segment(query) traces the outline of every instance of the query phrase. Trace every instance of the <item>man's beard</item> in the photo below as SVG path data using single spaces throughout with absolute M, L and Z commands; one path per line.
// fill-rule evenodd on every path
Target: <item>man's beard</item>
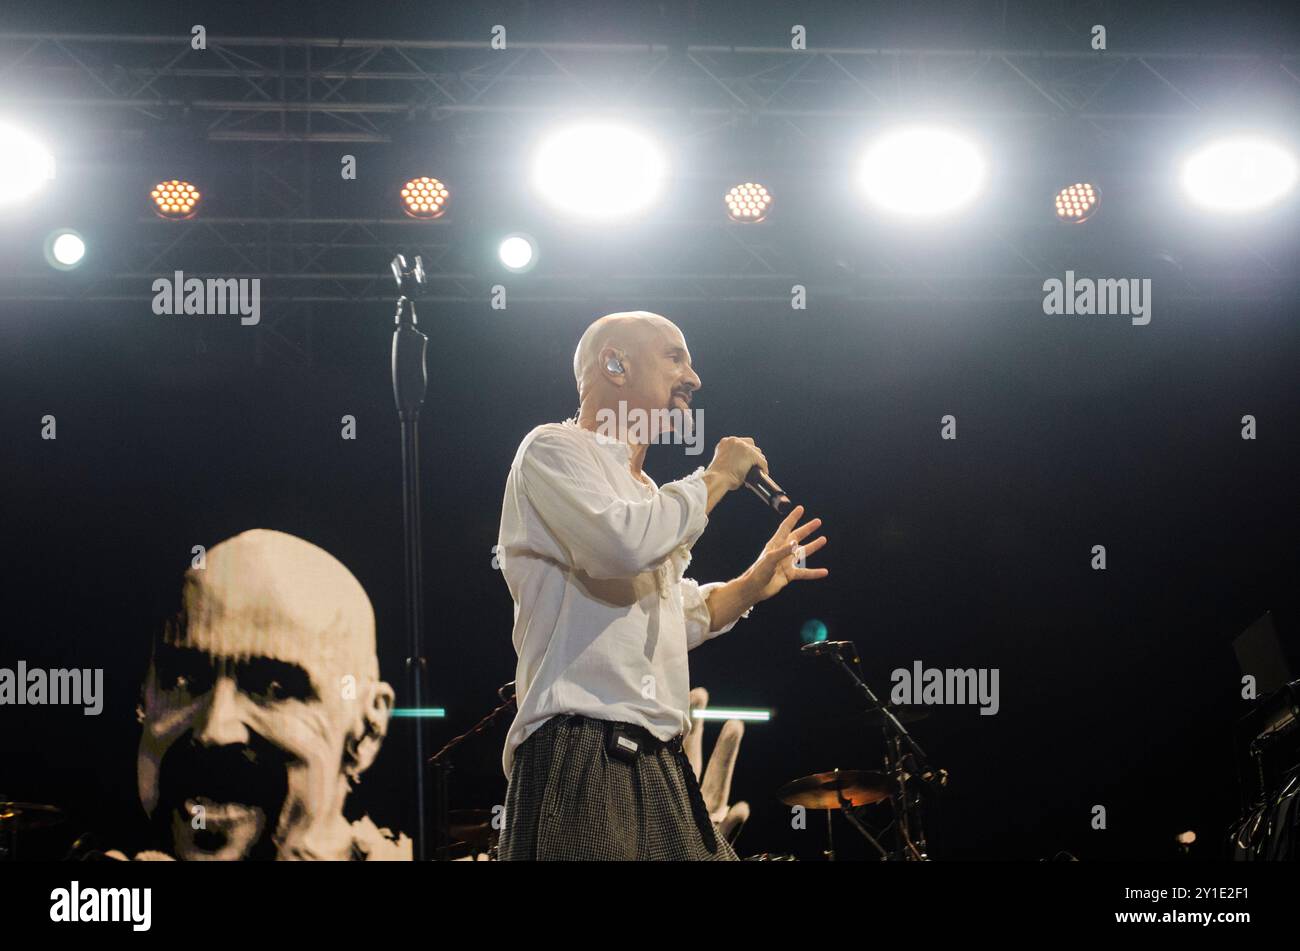
M 277 857 L 274 834 L 287 793 L 288 756 L 255 733 L 248 744 L 204 747 L 193 742 L 191 733 L 184 735 L 167 752 L 159 765 L 159 798 L 151 822 L 155 834 L 179 858 L 195 860 L 273 860 Z

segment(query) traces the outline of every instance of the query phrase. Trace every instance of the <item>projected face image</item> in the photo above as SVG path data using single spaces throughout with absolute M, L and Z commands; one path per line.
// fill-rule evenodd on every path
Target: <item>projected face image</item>
M 326 552 L 292 536 L 259 530 L 242 534 L 211 549 L 205 566 L 186 573 L 181 610 L 158 639 L 143 691 L 142 734 L 137 763 L 140 799 L 160 839 L 182 860 L 356 859 L 357 831 L 342 812 L 352 785 L 372 762 L 385 734 L 394 691 L 377 677 L 372 612 L 363 590 L 347 570 Z
M 341 807 L 348 790 L 341 770 L 348 725 L 341 701 L 328 703 L 303 667 L 266 657 L 239 659 L 163 644 L 158 648 L 153 676 L 146 692 L 146 734 L 141 749 L 141 778 L 155 788 L 154 822 L 166 826 L 177 856 L 188 860 L 274 859 L 280 845 L 310 853 L 328 845 L 330 811 L 342 823 Z

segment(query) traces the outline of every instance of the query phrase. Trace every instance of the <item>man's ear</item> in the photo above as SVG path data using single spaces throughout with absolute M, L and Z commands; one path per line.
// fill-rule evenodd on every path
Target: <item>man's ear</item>
M 395 697 L 394 689 L 384 681 L 372 681 L 365 689 L 359 700 L 361 706 L 360 715 L 356 725 L 360 728 L 360 732 L 350 734 L 346 741 L 344 770 L 355 784 L 374 761 L 385 738 Z
M 626 385 L 628 374 L 627 370 L 628 364 L 627 356 L 615 347 L 605 347 L 600 351 L 598 356 L 599 364 L 598 369 L 607 381 L 617 386 Z M 617 360 L 623 367 L 623 372 L 614 372 L 609 369 L 610 360 Z

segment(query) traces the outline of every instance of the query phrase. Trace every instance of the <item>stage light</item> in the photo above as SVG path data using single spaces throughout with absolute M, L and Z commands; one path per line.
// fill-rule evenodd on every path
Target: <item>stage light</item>
M 1200 149 L 1185 161 L 1182 169 L 1181 182 L 1189 200 L 1198 207 L 1217 212 L 1244 212 L 1260 209 L 1281 199 L 1295 186 L 1297 179 L 1297 165 L 1294 156 L 1277 144 L 1261 138 L 1243 137 L 1216 141 Z
M 691 711 L 693 719 L 704 721 L 724 721 L 734 719 L 752 722 L 770 722 L 774 713 L 770 709 L 750 708 L 701 708 Z
M 52 155 L 37 141 L 19 129 L 5 125 L 0 125 L 0 205 L 16 203 L 33 195 L 42 188 L 46 181 L 54 177 L 54 163 Z
M 438 179 L 425 176 L 406 181 L 400 192 L 404 212 L 411 217 L 419 219 L 434 219 L 439 217 L 445 212 L 449 196 L 449 189 Z
M 985 177 L 985 164 L 976 146 L 950 130 L 925 128 L 909 128 L 886 134 L 870 146 L 861 165 L 861 183 L 868 198 L 881 208 L 897 214 L 918 217 L 936 216 L 954 211 L 972 201 L 981 190 Z
M 542 198 L 560 211 L 590 219 L 610 219 L 634 214 L 647 208 L 661 195 L 667 174 L 668 164 L 662 151 L 650 137 L 634 129 L 614 124 L 594 123 L 573 126 L 549 136 L 538 149 L 533 164 L 533 185 Z
M 160 217 L 173 220 L 191 219 L 196 213 L 201 194 L 190 182 L 173 179 L 159 182 L 149 191 L 155 213 Z
M 1100 191 L 1090 183 L 1075 183 L 1060 190 L 1055 197 L 1055 212 L 1058 219 L 1067 222 L 1082 222 L 1092 216 L 1100 205 Z
M 820 642 L 827 640 L 828 632 L 827 626 L 821 621 L 817 619 L 809 619 L 802 625 L 800 633 L 800 639 L 803 644 L 808 644 Z
M 53 267 L 60 270 L 72 270 L 82 263 L 86 250 L 85 242 L 81 235 L 74 230 L 65 228 L 54 231 L 47 238 L 45 244 L 45 254 L 47 262 Z
M 522 272 L 530 269 L 535 260 L 536 250 L 534 242 L 526 235 L 516 233 L 509 235 L 501 241 L 498 247 L 498 255 L 501 262 L 507 269 L 516 272 Z
M 755 223 L 763 221 L 772 203 L 772 197 L 765 187 L 756 183 L 748 182 L 732 188 L 725 197 L 729 217 L 734 221 L 746 223 Z

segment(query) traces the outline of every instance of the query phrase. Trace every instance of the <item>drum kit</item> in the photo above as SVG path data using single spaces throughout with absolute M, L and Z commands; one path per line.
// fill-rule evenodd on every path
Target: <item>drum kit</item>
M 868 702 L 867 710 L 855 718 L 864 729 L 881 729 L 883 744 L 882 770 L 836 769 L 800 777 L 783 785 L 775 797 L 788 806 L 826 812 L 826 846 L 822 857 L 833 862 L 836 858 L 833 817 L 837 810 L 870 845 L 881 861 L 927 861 L 928 855 L 922 813 L 927 796 L 947 785 L 948 771 L 931 767 L 920 745 L 903 725 L 925 719 L 926 711 L 913 707 L 891 706 L 881 702 L 861 675 L 861 662 L 851 641 L 809 643 L 802 649 L 805 654 L 827 658 L 849 677 L 856 692 Z M 872 834 L 865 821 L 867 808 L 878 805 L 885 805 L 891 814 L 884 830 L 892 834 L 882 843 L 883 833 Z M 770 857 L 752 857 L 756 860 L 775 860 Z
M 908 786 L 911 774 L 860 770 L 837 770 L 808 775 L 787 783 L 778 790 L 777 799 L 791 807 L 825 810 L 827 843 L 822 857 L 833 862 L 836 858 L 833 829 L 833 817 L 836 810 L 842 811 L 849 824 L 865 838 L 883 861 L 923 861 L 928 859 L 920 818 L 920 796 Z M 864 807 L 884 802 L 893 809 L 893 818 L 887 826 L 895 831 L 894 848 L 888 849 L 867 829 L 860 812 Z
M 497 859 L 498 830 L 493 826 L 491 809 L 459 809 L 449 811 L 447 835 L 448 842 L 443 853 L 446 859 L 457 861 L 493 861 Z
M 63 822 L 65 817 L 63 811 L 52 805 L 25 802 L 7 801 L 0 801 L 0 861 L 15 861 L 19 859 L 20 835 L 33 831 L 57 825 Z

